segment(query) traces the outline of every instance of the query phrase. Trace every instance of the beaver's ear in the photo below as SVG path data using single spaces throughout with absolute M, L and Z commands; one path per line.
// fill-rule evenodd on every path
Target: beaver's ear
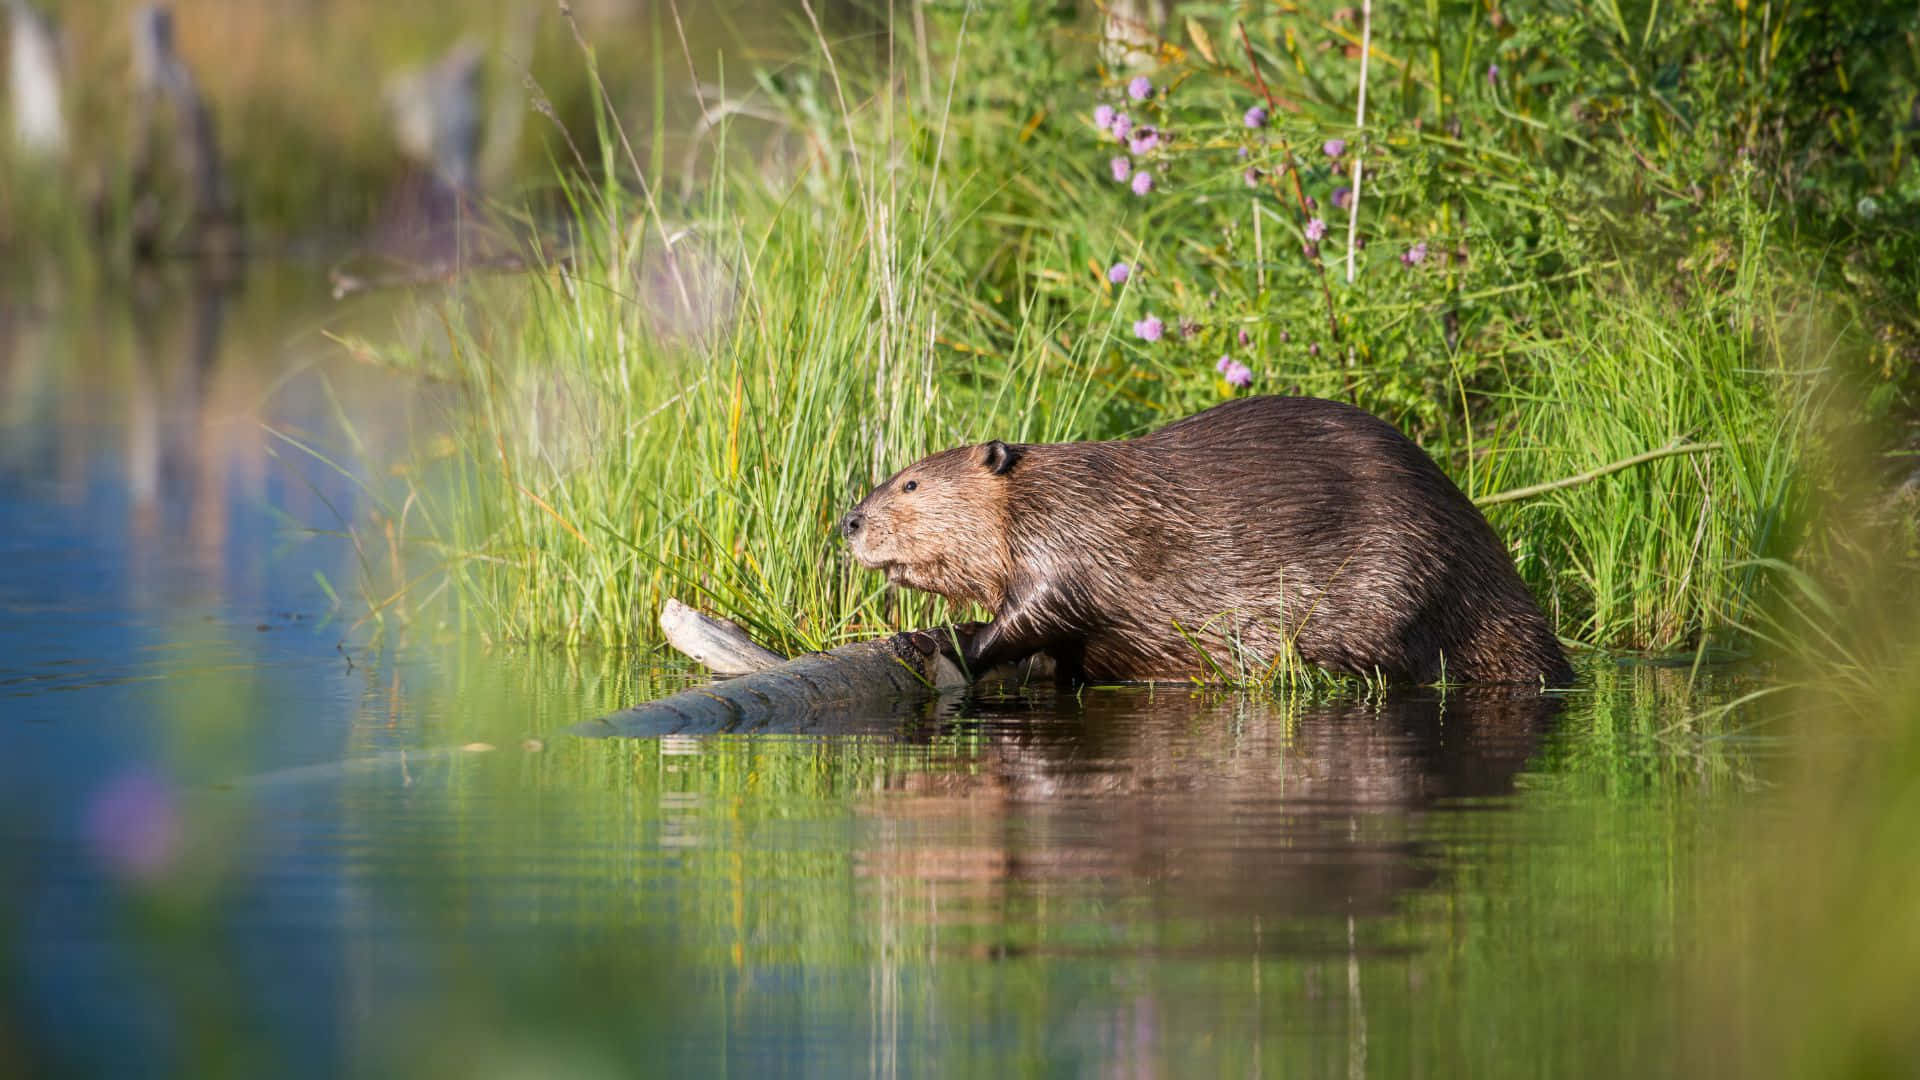
M 1004 475 L 1012 469 L 1022 455 L 1020 449 L 996 440 L 984 444 L 982 448 L 984 466 L 994 475 Z

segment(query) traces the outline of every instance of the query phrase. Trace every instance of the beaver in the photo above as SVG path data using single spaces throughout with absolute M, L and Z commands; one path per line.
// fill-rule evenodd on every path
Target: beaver
M 1391 425 L 1352 405 L 1306 397 L 1258 396 L 1222 404 L 1135 439 L 1047 444 L 984 443 L 938 452 L 898 472 L 868 494 L 839 523 L 856 559 L 894 583 L 992 609 L 995 619 L 966 637 L 958 655 L 974 672 L 1040 652 L 1052 656 L 1061 672 L 1097 681 L 1205 680 L 1237 656 L 1269 661 L 1287 654 L 1333 671 L 1404 682 L 1568 682 L 1573 675 L 1559 643 L 1485 517 L 1425 452 Z

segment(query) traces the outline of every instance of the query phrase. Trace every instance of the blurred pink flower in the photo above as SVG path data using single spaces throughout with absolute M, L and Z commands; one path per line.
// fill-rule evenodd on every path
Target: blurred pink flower
M 135 767 L 118 774 L 90 795 L 85 815 L 85 834 L 92 853 L 108 872 L 123 879 L 148 880 L 161 874 L 173 865 L 179 850 L 181 827 L 173 789 L 164 777 L 145 767 Z

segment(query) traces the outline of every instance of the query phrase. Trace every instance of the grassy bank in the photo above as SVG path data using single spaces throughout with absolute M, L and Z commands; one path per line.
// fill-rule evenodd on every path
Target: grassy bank
M 1911 291 L 1904 135 L 1872 88 L 1899 64 L 1899 35 L 1842 56 L 1832 38 L 1858 30 L 1796 15 L 1762 34 L 1744 20 L 1703 11 L 1633 22 L 1555 7 L 1397 13 L 1395 25 L 1364 26 L 1352 12 L 1244 17 L 1203 5 L 1130 68 L 1105 67 L 1085 22 L 942 15 L 884 42 L 878 64 L 856 64 L 824 42 L 812 69 L 722 97 L 763 118 L 715 129 L 716 162 L 733 139 L 763 147 L 749 168 L 716 167 L 697 200 L 671 200 L 645 178 L 648 147 L 603 156 L 600 185 L 572 187 L 574 258 L 533 279 L 481 284 L 448 305 L 444 342 L 389 359 L 448 381 L 454 436 L 424 445 L 394 510 L 397 534 L 430 550 L 475 626 L 499 638 L 646 644 L 664 595 L 705 602 L 782 646 L 816 646 L 945 614 L 937 602 L 890 594 L 841 555 L 831 524 L 873 481 L 928 450 L 979 439 L 1105 438 L 1139 433 L 1240 392 L 1305 392 L 1351 400 L 1400 424 L 1477 496 L 1569 477 L 1651 449 L 1712 445 L 1491 511 L 1564 637 L 1597 647 L 1666 650 L 1733 644 L 1766 590 L 1757 566 L 1800 553 L 1817 450 L 1809 417 L 1836 381 L 1862 388 L 1877 419 L 1898 414 L 1912 374 L 1913 331 L 1886 298 Z M 1361 39 L 1371 39 L 1368 112 L 1357 118 Z M 1131 130 L 1117 138 L 1100 106 L 1128 114 Z M 1803 108 L 1851 120 L 1806 128 Z M 1867 5 L 1866 22 L 1913 17 Z M 1808 49 L 1835 62 L 1785 66 Z

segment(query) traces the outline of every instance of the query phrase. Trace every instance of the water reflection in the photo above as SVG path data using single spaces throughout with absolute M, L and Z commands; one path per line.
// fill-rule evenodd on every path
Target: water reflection
M 1323 913 L 1376 914 L 1391 910 L 1399 894 L 1432 882 L 1432 856 L 1413 841 L 1413 815 L 1454 800 L 1508 795 L 1560 703 L 1537 694 L 1408 694 L 1379 700 L 1272 704 L 1235 696 L 1174 690 L 1108 689 L 1015 703 L 986 703 L 953 728 L 965 733 L 966 754 L 954 754 L 945 738 L 884 779 L 879 797 L 862 807 L 876 825 L 858 868 L 863 875 L 904 879 L 933 892 L 950 883 L 971 899 L 1094 887 L 1128 895 L 1142 882 L 1154 883 L 1154 908 L 1281 917 Z M 972 918 L 970 906 L 947 905 L 942 918 Z
M 649 942 L 628 994 L 679 986 L 677 1030 L 661 1034 L 655 1052 L 675 1068 L 824 1073 L 1029 1070 L 1157 1075 L 1359 1070 L 1441 1059 L 1462 1074 L 1489 1075 L 1505 1054 L 1551 1073 L 1583 1064 L 1630 1071 L 1657 1058 L 1671 1018 L 1642 1008 L 1676 928 L 1674 859 L 1692 843 L 1691 813 L 1667 801 L 1615 803 L 1549 784 L 1545 801 L 1529 804 L 1539 761 L 1570 735 L 1670 707 L 1685 683 L 1630 678 L 1644 697 L 1578 697 L 1563 721 L 1553 700 L 1530 695 L 1279 703 L 1227 695 L 1125 689 L 973 700 L 900 722 L 892 733 L 543 741 L 538 749 L 456 754 L 356 771 L 340 796 L 367 832 L 368 880 L 382 895 L 430 893 L 435 909 L 484 913 L 487 935 L 565 943 L 636 930 Z M 410 827 L 447 837 L 403 872 L 374 843 L 404 798 Z M 1429 1017 L 1473 1009 L 1504 1041 L 1450 1046 Z M 1631 1045 L 1595 1048 L 1590 1029 L 1563 1016 L 1569 999 L 1639 1033 Z M 473 681 L 456 697 L 513 711 L 511 681 L 474 660 Z M 1540 995 L 1542 949 L 1553 950 L 1552 994 Z M 516 730 L 473 715 L 462 732 Z M 461 992 L 515 999 L 493 980 Z

